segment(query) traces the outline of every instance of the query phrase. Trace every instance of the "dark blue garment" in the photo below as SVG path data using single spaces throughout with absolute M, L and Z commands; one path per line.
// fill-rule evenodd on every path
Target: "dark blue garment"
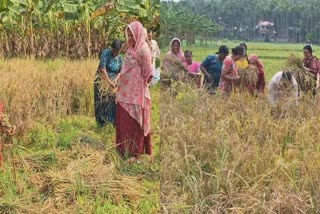
M 214 82 L 213 84 L 216 89 L 219 85 L 219 83 L 221 75 L 222 70 L 223 62 L 222 62 L 218 59 L 217 55 L 209 55 L 202 63 L 202 65 L 207 71 L 211 76 L 213 78 Z M 204 84 L 208 83 L 208 80 L 206 76 L 205 75 Z
M 96 77 L 94 84 L 94 100 L 95 116 L 97 124 L 102 127 L 109 122 L 113 124 L 115 123 L 116 104 L 115 103 L 115 95 L 105 96 L 102 95 L 99 90 L 100 86 L 100 81 L 104 81 L 98 74 L 100 68 L 106 68 L 108 77 L 113 81 L 120 72 L 122 67 L 122 58 L 119 54 L 116 58 L 114 58 L 111 50 L 107 49 L 103 51 L 103 52 L 100 58 L 100 62 Z
M 120 73 L 122 65 L 122 59 L 121 55 L 116 56 L 114 59 L 112 51 L 109 49 L 107 49 L 103 51 L 101 55 L 100 60 L 99 68 L 106 68 L 108 77 L 112 80 L 114 80 L 116 77 L 118 73 Z

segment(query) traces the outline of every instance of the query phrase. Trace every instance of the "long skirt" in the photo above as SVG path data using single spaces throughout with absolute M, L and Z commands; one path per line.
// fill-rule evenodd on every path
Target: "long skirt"
M 115 120 L 116 128 L 116 147 L 119 153 L 124 157 L 138 157 L 139 155 L 146 154 L 151 155 L 152 153 L 151 135 L 150 133 L 146 136 L 144 136 L 144 131 L 140 127 L 139 123 L 133 118 L 129 114 L 119 103 L 116 106 L 116 122 Z
M 265 77 L 264 73 L 258 73 L 258 78 L 256 86 L 256 88 L 258 91 L 259 92 L 263 94 L 265 93 Z
M 97 124 L 102 127 L 108 123 L 112 123 L 114 126 L 115 120 L 116 105 L 115 102 L 115 95 L 111 95 L 107 96 L 102 95 L 99 90 L 100 85 L 99 84 L 100 78 L 96 78 L 96 80 L 94 83 L 94 102 L 95 116 Z

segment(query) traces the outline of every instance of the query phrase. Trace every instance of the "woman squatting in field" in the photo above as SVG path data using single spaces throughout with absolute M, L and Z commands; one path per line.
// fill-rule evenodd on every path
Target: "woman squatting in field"
M 292 76 L 290 72 L 286 71 L 279 71 L 274 75 L 270 81 L 268 86 L 269 94 L 269 100 L 272 106 L 275 107 L 279 104 L 283 103 L 287 103 L 289 101 L 294 101 L 297 106 L 298 102 L 298 85 L 296 79 Z

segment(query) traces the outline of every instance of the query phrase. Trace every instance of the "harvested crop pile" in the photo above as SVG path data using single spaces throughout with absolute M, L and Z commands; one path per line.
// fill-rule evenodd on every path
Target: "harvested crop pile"
M 258 79 L 257 73 L 258 75 L 258 69 L 253 65 L 249 65 L 245 70 L 241 72 L 240 77 L 240 88 L 244 90 L 247 89 L 252 90 L 254 89 Z
M 141 177 L 124 175 L 120 174 L 116 167 L 111 153 L 94 149 L 84 145 L 78 145 L 73 147 L 72 152 L 68 151 L 57 151 L 45 154 L 38 153 L 18 159 L 20 158 L 15 157 L 16 170 L 25 170 L 31 175 L 26 178 L 26 183 L 21 183 L 24 187 L 19 194 L 27 194 L 28 190 L 31 186 L 37 189 L 38 192 L 33 193 L 34 200 L 34 204 L 24 204 L 24 202 L 17 201 L 9 204 L 0 204 L 0 213 L 65 213 L 64 211 L 76 209 L 79 197 L 99 197 L 116 205 L 124 202 L 137 203 L 144 194 L 143 188 L 141 184 Z M 88 204 L 87 213 L 91 213 L 94 208 Z M 76 213 L 76 211 L 70 211 L 70 213 Z
M 170 86 L 174 81 L 182 81 L 186 83 L 192 84 L 196 84 L 198 80 L 194 75 L 190 75 L 181 62 L 177 59 L 169 55 L 167 55 L 163 58 L 162 62 L 163 62 L 161 69 L 162 67 L 161 74 L 161 82 L 163 87 L 166 88 Z
M 315 89 L 316 84 L 316 80 L 315 76 L 311 73 L 305 70 L 301 59 L 299 57 L 292 55 L 287 59 L 286 66 L 287 66 L 287 70 L 290 71 L 296 80 L 299 86 L 300 91 L 307 93 Z

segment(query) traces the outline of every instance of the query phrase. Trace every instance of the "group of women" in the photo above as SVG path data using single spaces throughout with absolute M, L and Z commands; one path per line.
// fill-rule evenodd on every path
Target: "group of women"
M 151 100 L 149 88 L 149 84 L 153 76 L 154 61 L 152 51 L 152 46 L 147 38 L 147 32 L 140 22 L 134 21 L 127 26 L 125 30 L 126 42 L 126 50 L 124 60 L 119 53 L 122 48 L 120 40 L 114 40 L 110 49 L 104 50 L 101 56 L 99 66 L 96 75 L 94 87 L 94 98 L 96 122 L 100 126 L 110 123 L 114 124 L 116 129 L 116 147 L 121 156 L 126 157 L 130 157 L 129 161 L 139 161 L 140 155 L 145 153 L 150 155 L 152 151 L 150 128 Z M 105 93 L 100 89 L 103 82 L 108 84 L 110 90 L 117 91 L 114 93 Z
M 248 57 L 246 53 L 247 47 L 244 43 L 232 49 L 232 53 L 229 57 L 229 48 L 224 45 L 220 46 L 218 53 L 207 56 L 202 63 L 196 62 L 192 60 L 192 51 L 186 50 L 183 54 L 180 41 L 178 38 L 174 38 L 171 42 L 171 50 L 166 54 L 171 57 L 165 57 L 165 61 L 163 63 L 163 69 L 168 70 L 172 69 L 170 65 L 177 64 L 178 61 L 183 64 L 184 68 L 188 71 L 190 75 L 194 76 L 197 80 L 199 88 L 208 88 L 209 92 L 214 93 L 218 89 L 228 93 L 232 91 L 234 86 L 238 84 L 240 80 L 240 74 L 249 66 L 255 66 L 258 71 L 258 80 L 255 86 L 255 90 L 264 94 L 265 82 L 265 73 L 263 65 L 257 55 L 252 54 Z
M 116 146 L 119 153 L 125 157 L 131 157 L 131 161 L 139 160 L 140 155 L 145 153 L 150 155 L 152 151 L 150 128 L 151 100 L 149 88 L 153 75 L 155 57 L 159 56 L 159 49 L 155 43 L 150 41 L 150 34 L 148 39 L 147 32 L 139 21 L 134 21 L 127 26 L 125 30 L 126 42 L 126 51 L 124 59 L 119 54 L 123 47 L 119 40 L 114 40 L 110 49 L 103 51 L 100 61 L 96 76 L 94 88 L 95 114 L 98 125 L 102 126 L 109 122 L 115 125 L 116 129 Z M 243 43 L 231 50 L 231 55 L 229 55 L 229 48 L 222 44 L 216 54 L 210 55 L 205 58 L 202 63 L 192 61 L 192 51 L 188 50 L 183 53 L 180 40 L 176 38 L 171 41 L 171 48 L 163 62 L 163 69 L 169 70 L 178 63 L 192 76 L 197 80 L 197 83 L 200 88 L 206 88 L 212 93 L 219 89 L 229 95 L 239 85 L 241 73 L 249 67 L 256 69 L 257 81 L 252 85 L 247 85 L 247 89 L 254 93 L 265 94 L 265 72 L 263 64 L 256 54 L 247 55 L 247 46 Z M 280 72 L 275 74 L 269 83 L 269 95 L 271 103 L 275 105 L 277 101 L 277 91 L 293 86 L 296 95 L 298 95 L 298 88 L 297 83 L 293 76 L 288 72 Z M 318 59 L 312 55 L 312 48 L 309 46 L 304 46 L 304 65 L 319 81 L 320 71 L 320 64 Z M 115 94 L 103 94 L 100 87 L 102 82 L 107 83 L 110 89 L 115 90 Z
M 164 60 L 163 65 L 163 69 L 168 71 L 175 70 L 171 68 L 179 62 L 183 65 L 186 71 L 197 80 L 199 88 L 204 88 L 208 89 L 209 93 L 214 93 L 218 90 L 220 90 L 226 94 L 229 94 L 237 89 L 241 81 L 241 74 L 249 68 L 256 72 L 257 80 L 252 84 L 245 84 L 245 89 L 254 94 L 258 94 L 265 95 L 266 82 L 265 75 L 265 70 L 262 62 L 256 54 L 247 55 L 247 46 L 244 42 L 232 49 L 230 56 L 229 53 L 229 48 L 224 45 L 220 46 L 217 53 L 207 56 L 202 63 L 196 62 L 192 60 L 192 51 L 186 50 L 183 55 L 181 42 L 178 38 L 174 38 L 171 42 L 171 48 Z M 279 94 L 286 88 L 291 88 L 294 96 L 298 97 L 298 86 L 296 81 L 289 71 L 278 71 L 270 81 L 268 86 L 269 94 L 269 99 L 272 105 L 275 106 L 280 97 Z M 318 82 L 317 87 L 319 86 L 320 68 L 320 63 L 318 59 L 312 55 L 312 47 L 308 45 L 304 47 L 304 56 L 303 63 L 306 70 L 312 73 Z M 201 80 L 199 82 L 200 76 L 202 76 Z

